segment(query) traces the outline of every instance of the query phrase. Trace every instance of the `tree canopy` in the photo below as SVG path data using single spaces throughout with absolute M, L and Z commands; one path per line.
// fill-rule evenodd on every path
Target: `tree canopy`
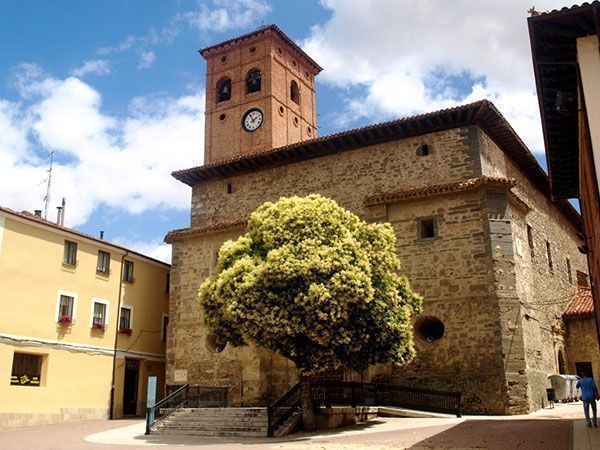
M 420 312 L 421 298 L 411 291 L 406 279 L 398 274 L 400 264 L 395 253 L 395 237 L 391 225 L 378 223 L 367 224 L 332 200 L 318 195 L 303 197 L 282 198 L 276 203 L 267 202 L 258 208 L 250 217 L 246 233 L 236 240 L 224 243 L 219 252 L 216 274 L 202 284 L 199 294 L 205 325 L 220 339 L 238 347 L 250 343 L 267 348 L 292 360 L 304 375 L 343 365 L 361 371 L 370 364 L 391 362 L 402 364 L 410 361 L 414 354 L 412 331 L 410 324 L 411 315 Z

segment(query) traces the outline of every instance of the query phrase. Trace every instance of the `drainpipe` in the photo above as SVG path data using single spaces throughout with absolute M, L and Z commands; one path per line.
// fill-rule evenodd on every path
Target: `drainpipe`
M 115 384 L 115 372 L 116 366 L 117 348 L 118 330 L 120 315 L 120 311 L 122 296 L 123 277 L 124 265 L 124 260 L 127 256 L 129 254 L 128 250 L 125 250 L 125 254 L 121 257 L 121 262 L 119 283 L 118 304 L 116 322 L 113 358 L 111 388 L 109 417 L 110 421 L 114 419 L 114 406 Z

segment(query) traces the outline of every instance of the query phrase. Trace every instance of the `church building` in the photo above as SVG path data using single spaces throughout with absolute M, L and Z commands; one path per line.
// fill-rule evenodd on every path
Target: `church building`
M 342 368 L 328 375 L 338 379 L 361 381 L 383 381 L 409 386 L 461 391 L 465 413 L 516 414 L 535 410 L 544 406 L 549 375 L 560 373 L 559 360 L 565 361 L 565 334 L 562 314 L 588 269 L 585 258 L 579 251 L 580 216 L 568 202 L 552 203 L 547 175 L 494 104 L 484 101 L 318 137 L 315 79 L 322 67 L 273 24 L 201 50 L 207 62 L 204 165 L 172 173 L 174 177 L 192 188 L 190 228 L 172 231 L 164 239 L 173 246 L 167 355 L 166 383 L 228 387 L 230 405 L 268 405 L 298 381 L 295 366 L 280 356 L 255 346 L 236 348 L 219 342 L 204 328 L 197 296 L 200 284 L 215 271 L 217 253 L 224 241 L 243 235 L 248 217 L 261 204 L 284 196 L 318 194 L 331 198 L 366 221 L 391 222 L 397 237 L 397 254 L 414 291 L 423 296 L 423 314 L 413 319 L 417 356 L 409 366 L 377 366 L 356 374 Z

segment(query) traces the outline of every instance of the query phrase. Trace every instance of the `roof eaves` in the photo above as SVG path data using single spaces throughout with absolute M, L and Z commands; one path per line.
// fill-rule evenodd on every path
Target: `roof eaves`
M 78 237 L 93 241 L 97 243 L 123 251 L 129 254 L 135 255 L 161 265 L 171 267 L 171 265 L 162 261 L 130 249 L 93 236 L 76 230 L 59 225 L 53 222 L 34 215 L 28 212 L 18 212 L 8 208 L 0 206 L 0 211 L 5 213 L 31 222 L 37 224 Z
M 236 43 L 254 38 L 255 37 L 268 32 L 273 32 L 278 36 L 296 52 L 300 56 L 308 62 L 310 66 L 312 66 L 315 71 L 315 75 L 322 71 L 324 69 L 317 63 L 297 44 L 290 38 L 275 24 L 260 27 L 256 30 L 242 35 L 240 35 L 222 42 L 205 47 L 199 50 L 200 54 L 205 58 L 211 53 L 227 47 Z
M 375 206 L 375 205 L 396 203 L 404 201 L 408 201 L 424 197 L 453 194 L 452 193 L 474 190 L 484 186 L 506 190 L 510 189 L 516 185 L 516 180 L 507 178 L 481 176 L 480 177 L 421 187 L 372 195 L 365 199 L 365 206 Z
M 170 244 L 190 239 L 203 235 L 232 230 L 246 227 L 248 222 L 246 219 L 231 222 L 221 223 L 204 227 L 194 227 L 175 230 L 170 232 L 165 236 L 164 241 Z

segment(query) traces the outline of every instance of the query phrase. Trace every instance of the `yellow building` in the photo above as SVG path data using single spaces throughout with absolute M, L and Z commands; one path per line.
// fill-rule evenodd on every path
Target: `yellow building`
M 158 376 L 157 396 L 161 398 L 164 388 L 166 334 L 168 315 L 169 265 L 138 253 L 43 219 L 40 213 L 17 212 L 0 207 L 0 300 L 2 307 L 0 318 L 0 365 L 5 381 L 0 384 L 0 429 L 60 422 L 145 414 L 147 376 Z

